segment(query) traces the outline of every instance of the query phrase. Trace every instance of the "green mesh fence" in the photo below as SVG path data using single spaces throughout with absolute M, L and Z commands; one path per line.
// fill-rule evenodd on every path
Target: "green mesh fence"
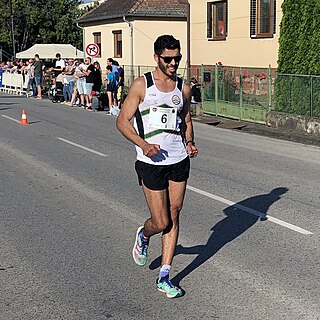
M 298 75 L 278 74 L 276 80 L 276 101 L 275 110 L 278 111 L 293 114 L 320 118 L 320 76 L 302 75 Z

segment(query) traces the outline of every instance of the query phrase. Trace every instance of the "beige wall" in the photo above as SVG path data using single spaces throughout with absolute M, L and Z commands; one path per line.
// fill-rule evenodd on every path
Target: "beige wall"
M 250 39 L 250 0 L 228 0 L 228 35 L 226 40 L 220 41 L 208 41 L 206 37 L 207 31 L 207 2 L 214 1 L 198 0 L 189 0 L 191 14 L 190 19 L 191 35 L 190 39 L 191 63 L 193 65 L 210 64 L 214 64 L 220 61 L 225 65 L 235 66 L 258 67 L 265 67 L 270 64 L 273 68 L 277 67 L 278 44 L 279 34 L 279 25 L 282 17 L 281 4 L 284 1 L 277 1 L 277 10 L 276 14 L 277 22 L 277 26 L 276 33 L 273 38 L 267 39 Z
M 151 66 L 155 65 L 155 61 L 153 59 L 153 43 L 158 36 L 164 34 L 171 34 L 181 41 L 182 53 L 186 59 L 186 22 L 164 21 L 166 22 L 146 21 L 134 21 L 133 24 L 134 29 L 133 34 L 133 39 L 134 65 Z M 122 30 L 122 38 L 123 54 L 122 58 L 115 58 L 119 63 L 121 65 L 131 65 L 131 59 L 130 30 L 127 23 L 123 22 L 124 23 L 107 24 L 96 26 L 85 27 L 85 46 L 94 41 L 93 32 L 101 32 L 102 38 L 102 50 L 101 58 L 92 58 L 95 60 L 99 61 L 103 69 L 106 67 L 106 60 L 109 56 L 113 58 L 114 52 L 113 35 L 112 31 L 117 30 Z M 180 64 L 182 68 L 185 64 L 185 60 L 182 60 Z

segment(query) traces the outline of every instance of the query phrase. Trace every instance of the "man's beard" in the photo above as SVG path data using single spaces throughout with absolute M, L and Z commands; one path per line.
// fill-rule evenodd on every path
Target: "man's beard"
M 159 69 L 165 74 L 170 77 L 176 74 L 177 69 L 177 65 L 165 65 L 161 63 L 159 63 Z M 175 70 L 173 74 L 172 72 L 168 70 L 172 68 L 172 69 L 176 69 Z

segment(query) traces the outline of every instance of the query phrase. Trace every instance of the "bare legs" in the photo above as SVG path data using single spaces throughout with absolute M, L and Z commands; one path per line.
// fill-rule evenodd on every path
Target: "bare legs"
M 148 237 L 161 232 L 162 232 L 162 265 L 166 264 L 171 265 L 178 238 L 179 230 L 179 214 L 182 208 L 186 187 L 186 182 L 175 182 L 170 180 L 168 189 L 157 191 L 151 190 L 143 186 L 143 188 L 148 206 L 152 217 L 145 222 L 143 234 Z

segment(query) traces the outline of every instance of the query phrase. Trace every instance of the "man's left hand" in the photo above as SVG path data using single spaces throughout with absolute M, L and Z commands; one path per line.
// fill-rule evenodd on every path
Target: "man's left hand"
M 193 158 L 197 156 L 198 155 L 198 151 L 197 147 L 191 144 L 188 144 L 186 147 L 187 152 L 190 158 Z

